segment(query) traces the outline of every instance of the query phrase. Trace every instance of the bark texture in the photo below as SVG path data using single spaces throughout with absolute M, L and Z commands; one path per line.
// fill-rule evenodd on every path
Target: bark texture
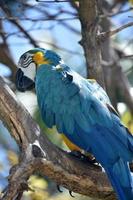
M 115 200 L 115 195 L 111 187 L 105 174 L 101 170 L 101 168 L 83 162 L 71 156 L 67 153 L 53 145 L 41 131 L 39 127 L 29 114 L 22 104 L 17 100 L 15 95 L 6 84 L 2 78 L 0 78 L 0 118 L 3 122 L 10 132 L 12 136 L 16 141 L 20 148 L 21 155 L 20 156 L 20 161 L 18 165 L 13 167 L 10 171 L 9 180 L 9 184 L 3 195 L 2 200 L 11 200 L 16 199 L 21 196 L 24 190 L 28 190 L 27 180 L 33 172 L 39 171 L 43 175 L 47 176 L 53 180 L 58 184 L 63 186 L 72 191 L 95 198 L 99 198 L 109 200 Z
M 120 58 L 115 49 L 110 45 L 111 41 L 110 37 L 115 34 L 124 29 L 133 25 L 133 22 L 128 23 L 118 28 L 111 30 L 110 21 L 106 13 L 111 13 L 111 8 L 109 4 L 105 1 L 95 0 L 83 0 L 79 2 L 79 9 L 78 7 L 79 18 L 81 23 L 81 27 L 82 39 L 80 43 L 83 47 L 85 54 L 86 61 L 87 67 L 87 77 L 96 79 L 99 84 L 104 88 L 106 88 L 108 94 L 114 107 L 117 109 L 117 104 L 119 101 L 119 99 L 127 105 L 133 114 L 133 99 L 130 93 L 130 87 L 129 83 L 122 70 L 120 63 Z M 106 66 L 102 64 L 106 62 Z M 101 29 L 103 31 L 100 33 Z
M 84 49 L 86 59 L 87 67 L 87 77 L 96 79 L 99 84 L 104 87 L 104 81 L 102 69 L 101 64 L 101 49 L 97 39 L 99 24 L 98 26 L 99 18 L 99 11 L 98 9 L 99 1 L 95 0 L 81 0 L 83 1 L 79 1 L 79 18 L 81 22 L 82 38 L 81 42 L 80 42 Z

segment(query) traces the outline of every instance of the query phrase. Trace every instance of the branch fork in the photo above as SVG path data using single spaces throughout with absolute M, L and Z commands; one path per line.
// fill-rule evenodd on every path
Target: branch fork
M 133 26 L 133 22 L 129 22 L 129 23 L 123 25 L 113 30 L 108 31 L 99 33 L 97 36 L 98 41 L 104 42 L 107 38 L 112 36 L 118 33 L 126 28 Z

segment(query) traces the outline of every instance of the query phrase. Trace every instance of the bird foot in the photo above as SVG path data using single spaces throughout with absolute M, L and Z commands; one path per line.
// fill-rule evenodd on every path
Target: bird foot
M 93 156 L 87 155 L 84 154 L 79 151 L 74 150 L 74 151 L 69 152 L 69 154 L 75 157 L 80 159 L 81 161 L 88 162 L 90 164 L 97 164 L 97 161 L 96 160 Z
M 74 198 L 75 197 L 72 193 L 72 191 L 69 191 L 70 196 Z
M 55 185 L 57 186 L 57 190 L 61 193 L 63 192 L 60 187 L 60 185 Z
M 60 187 L 60 185 L 57 185 L 57 189 L 61 194 L 63 192 Z M 72 193 L 72 191 L 69 191 L 70 196 L 74 198 L 75 197 Z

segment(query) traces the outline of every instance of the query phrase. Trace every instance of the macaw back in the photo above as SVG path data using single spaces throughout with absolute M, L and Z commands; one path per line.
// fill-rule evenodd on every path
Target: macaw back
M 122 124 L 118 116 L 108 108 L 110 102 L 105 92 L 101 89 L 100 95 L 96 95 L 96 85 L 88 81 L 75 72 L 65 65 L 61 65 L 56 67 L 51 65 L 42 65 L 37 69 L 36 81 L 35 83 L 38 102 L 43 119 L 48 127 L 52 128 L 55 124 L 59 133 L 64 133 L 66 137 L 76 145 L 87 152 L 92 153 L 105 169 L 106 172 L 112 184 L 118 195 L 120 200 L 132 200 L 133 198 L 132 180 L 128 166 L 126 162 L 132 161 L 133 157 L 133 137 L 128 131 Z

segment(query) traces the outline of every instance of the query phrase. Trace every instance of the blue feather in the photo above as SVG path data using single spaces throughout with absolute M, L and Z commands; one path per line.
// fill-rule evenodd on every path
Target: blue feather
M 133 159 L 133 136 L 127 130 L 120 121 L 119 117 L 113 113 L 109 110 L 107 104 L 110 105 L 110 101 L 106 93 L 96 82 L 92 83 L 92 82 L 85 79 L 65 65 L 61 65 L 61 70 L 57 70 L 56 66 L 48 65 L 42 65 L 37 69 L 36 82 L 36 90 L 38 101 L 39 106 L 41 110 L 42 116 L 44 120 L 49 127 L 56 125 L 58 131 L 65 134 L 67 138 L 71 140 L 75 144 L 86 151 L 91 152 L 102 165 L 105 169 L 110 180 L 120 200 L 133 200 L 133 190 L 131 174 L 130 173 L 127 162 L 131 162 Z

